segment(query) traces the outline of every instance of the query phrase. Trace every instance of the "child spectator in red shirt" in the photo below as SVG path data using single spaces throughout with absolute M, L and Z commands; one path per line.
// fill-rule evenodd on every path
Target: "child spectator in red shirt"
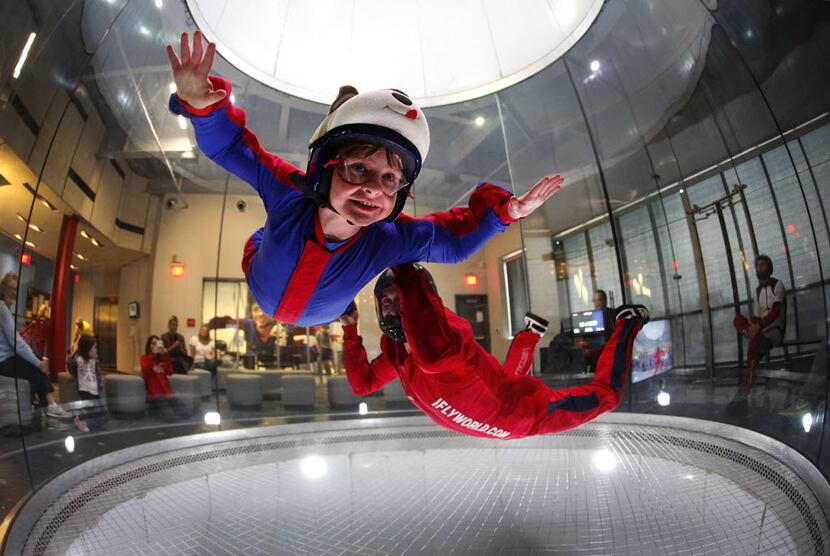
M 181 401 L 174 394 L 167 377 L 173 373 L 172 361 L 159 336 L 152 335 L 146 340 L 145 353 L 140 360 L 141 371 L 144 378 L 147 391 L 147 400 L 150 406 L 151 414 L 157 415 L 167 422 L 172 422 L 176 416 L 182 419 L 186 419 L 190 417 L 189 413 Z

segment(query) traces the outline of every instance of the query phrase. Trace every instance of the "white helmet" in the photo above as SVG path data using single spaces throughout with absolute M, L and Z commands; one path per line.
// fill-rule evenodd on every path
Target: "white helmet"
M 309 144 L 310 153 L 306 176 L 308 188 L 319 204 L 330 207 L 329 194 L 331 183 L 331 169 L 325 167 L 327 162 L 334 157 L 340 147 L 347 144 L 366 143 L 380 146 L 399 155 L 403 164 L 403 171 L 408 185 L 399 191 L 394 210 L 386 220 L 392 222 L 403 208 L 409 191 L 420 170 L 429 148 L 429 128 L 424 114 L 404 92 L 392 89 L 377 90 L 359 94 L 354 87 L 345 86 L 340 89 L 337 99 L 331 106 L 329 113 L 314 133 Z

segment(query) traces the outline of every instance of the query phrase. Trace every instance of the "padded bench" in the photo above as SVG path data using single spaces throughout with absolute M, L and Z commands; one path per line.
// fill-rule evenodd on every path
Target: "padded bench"
M 306 374 L 288 374 L 281 377 L 282 391 L 282 401 L 285 408 L 300 408 L 313 409 L 315 405 L 315 380 L 313 376 Z
M 15 379 L 8 377 L 0 376 L 0 427 L 11 425 L 21 425 L 25 426 L 31 423 L 33 416 L 31 401 L 31 384 L 26 380 L 19 379 L 15 386 Z M 20 416 L 22 423 L 18 421 L 18 398 L 20 401 Z
M 209 371 L 202 369 L 193 369 L 187 372 L 187 376 L 193 376 L 198 378 L 199 382 L 199 396 L 203 399 L 209 398 L 212 394 L 213 390 L 212 386 L 213 384 L 213 376 Z
M 255 409 L 260 407 L 263 399 L 262 384 L 262 377 L 255 373 L 237 373 L 227 375 L 225 379 L 226 381 L 226 389 L 228 401 L 231 408 L 244 409 Z
M 146 393 L 145 380 L 140 376 L 136 375 L 109 373 L 105 378 L 106 403 L 108 409 L 113 416 L 143 416 L 146 410 Z
M 346 376 L 332 376 L 327 380 L 328 398 L 330 407 L 335 408 L 356 408 L 361 402 L 365 401 L 362 397 L 358 396 L 353 392 Z
M 201 380 L 199 376 L 186 374 L 174 374 L 167 377 L 171 388 L 176 397 L 180 399 L 182 403 L 193 416 L 198 412 L 201 402 Z

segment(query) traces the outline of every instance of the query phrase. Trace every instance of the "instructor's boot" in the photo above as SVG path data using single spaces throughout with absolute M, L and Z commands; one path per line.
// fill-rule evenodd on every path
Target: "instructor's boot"
M 524 321 L 527 329 L 539 335 L 540 337 L 544 335 L 550 322 L 530 312 L 527 312 L 524 318 Z
M 643 305 L 633 304 L 631 305 L 623 305 L 617 308 L 616 319 L 637 319 L 641 320 L 643 325 L 647 324 L 650 319 L 649 310 Z

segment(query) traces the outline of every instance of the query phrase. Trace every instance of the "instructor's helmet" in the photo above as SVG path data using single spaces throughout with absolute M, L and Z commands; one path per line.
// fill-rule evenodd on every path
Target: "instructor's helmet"
M 309 146 L 310 152 L 306 176 L 309 192 L 319 205 L 330 208 L 329 196 L 333 168 L 326 166 L 327 162 L 334 159 L 341 146 L 355 143 L 376 145 L 398 155 L 403 163 L 403 174 L 408 184 L 398 192 L 395 206 L 385 221 L 392 222 L 402 210 L 412 185 L 418 174 L 429 149 L 430 139 L 428 125 L 424 114 L 404 92 L 393 89 L 377 90 L 359 94 L 353 86 L 342 86 L 328 114 L 312 136 Z
M 392 269 L 386 269 L 379 277 L 374 287 L 374 295 L 377 315 L 379 325 L 384 335 L 394 341 L 401 342 L 406 342 L 405 336 L 402 326 L 402 322 L 400 314 L 400 306 L 399 302 L 393 303 L 390 308 L 388 297 L 384 295 L 384 291 L 388 288 L 395 288 L 395 296 L 397 301 L 398 290 L 395 287 L 395 277 Z M 433 278 L 429 272 L 420 265 L 416 264 L 414 266 L 426 273 L 428 280 L 434 291 L 437 291 Z M 385 316 L 384 314 L 384 302 L 385 298 L 387 302 L 387 308 Z

